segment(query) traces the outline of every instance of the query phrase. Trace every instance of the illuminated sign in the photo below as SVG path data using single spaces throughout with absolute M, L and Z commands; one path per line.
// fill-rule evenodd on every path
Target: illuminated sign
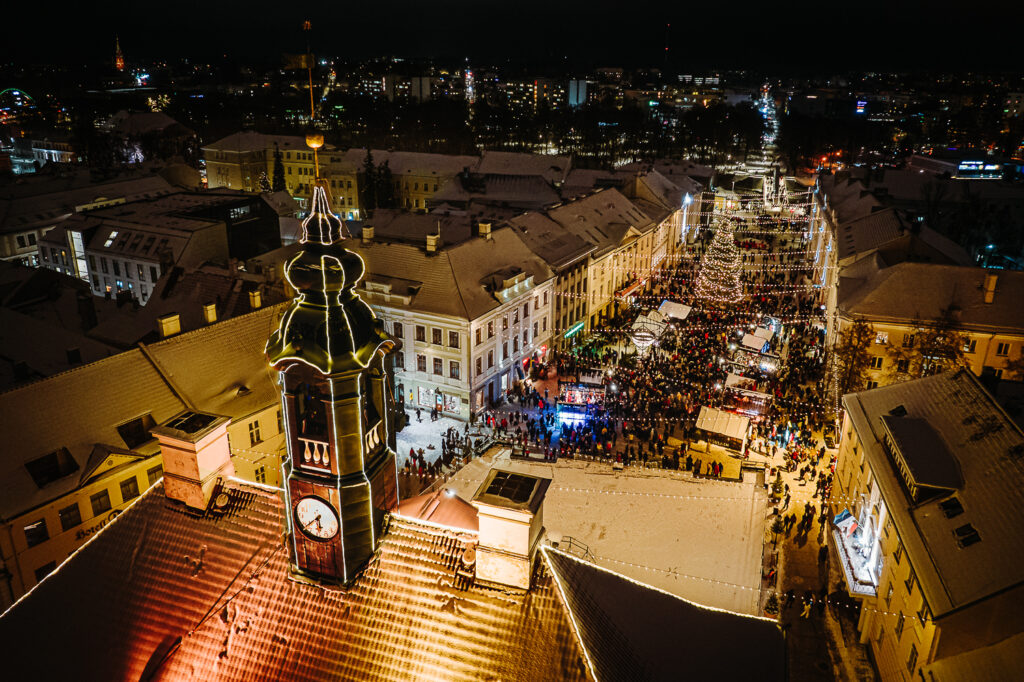
M 859 100 L 856 103 L 856 114 L 864 114 L 866 110 L 867 101 Z
M 963 160 L 959 162 L 957 169 L 957 177 L 962 178 L 985 179 L 998 179 L 1002 177 L 1003 173 L 1003 166 L 999 163 L 994 163 L 982 160 Z
M 563 338 L 570 338 L 584 328 L 584 321 L 580 321 L 575 324 L 571 327 L 564 333 Z

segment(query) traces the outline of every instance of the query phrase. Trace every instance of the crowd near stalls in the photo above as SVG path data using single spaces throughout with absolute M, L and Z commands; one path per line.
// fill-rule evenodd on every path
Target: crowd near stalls
M 733 273 L 705 273 L 704 278 L 733 277 L 741 291 L 734 303 L 703 299 L 694 292 L 708 247 L 721 223 L 712 222 L 683 255 L 667 266 L 645 274 L 645 289 L 634 295 L 632 305 L 606 321 L 607 326 L 574 338 L 574 347 L 554 353 L 550 369 L 557 383 L 540 393 L 528 382 L 508 394 L 509 404 L 482 423 L 497 438 L 512 444 L 517 455 L 554 461 L 563 456 L 601 458 L 623 464 L 688 470 L 697 475 L 739 476 L 740 465 L 754 454 L 762 461 L 797 468 L 819 457 L 815 436 L 831 418 L 826 400 L 823 343 L 822 290 L 810 281 L 811 266 L 801 222 L 752 216 L 746 222 L 729 224 L 737 271 Z M 729 444 L 698 425 L 702 408 L 741 416 L 743 435 Z M 721 254 L 716 254 L 715 267 L 720 267 Z

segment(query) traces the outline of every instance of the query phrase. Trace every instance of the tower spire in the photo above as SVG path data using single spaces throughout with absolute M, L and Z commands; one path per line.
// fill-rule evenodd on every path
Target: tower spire
M 115 42 L 116 46 L 115 53 L 115 60 L 114 64 L 116 69 L 120 71 L 124 71 L 125 63 L 122 51 L 119 42 L 119 36 L 115 35 Z

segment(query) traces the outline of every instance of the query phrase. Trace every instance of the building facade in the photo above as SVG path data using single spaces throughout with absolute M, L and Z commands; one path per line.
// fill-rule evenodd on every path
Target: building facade
M 843 587 L 859 604 L 858 628 L 861 642 L 868 645 L 883 681 L 928 679 L 932 666 L 948 664 L 1024 631 L 1024 569 L 1005 552 L 1024 541 L 1013 505 L 1024 477 L 1018 452 L 1024 452 L 1024 434 L 972 373 L 962 370 L 845 396 L 839 457 L 829 505 L 828 547 L 843 579 Z

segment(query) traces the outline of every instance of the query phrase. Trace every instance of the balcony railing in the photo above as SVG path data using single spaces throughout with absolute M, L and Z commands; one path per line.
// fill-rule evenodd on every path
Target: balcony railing
M 330 458 L 328 442 L 299 436 L 298 439 L 302 446 L 302 462 L 309 464 L 313 464 L 323 466 L 330 466 L 329 456 Z

